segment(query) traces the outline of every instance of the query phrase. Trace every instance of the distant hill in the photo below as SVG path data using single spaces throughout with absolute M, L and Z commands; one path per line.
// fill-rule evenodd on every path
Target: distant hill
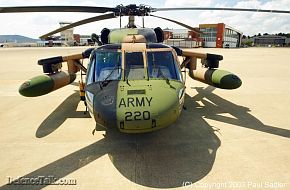
M 38 41 L 37 39 L 34 39 L 27 37 L 19 35 L 0 35 L 0 43 L 16 42 L 19 43 L 32 43 Z

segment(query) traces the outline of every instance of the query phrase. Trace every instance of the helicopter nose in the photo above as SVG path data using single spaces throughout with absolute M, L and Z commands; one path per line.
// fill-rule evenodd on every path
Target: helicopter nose
M 122 81 L 112 81 L 104 87 L 100 87 L 98 84 L 88 85 L 86 89 L 87 93 L 93 94 L 93 115 L 96 123 L 107 128 L 116 127 L 122 132 L 129 133 L 141 133 L 153 131 L 168 126 L 177 120 L 183 104 L 180 94 L 181 90 L 183 90 L 181 83 L 172 81 L 168 84 L 163 80 L 158 81 L 130 81 L 130 85 Z
M 168 85 L 164 85 L 165 81 L 158 81 L 163 84 L 159 86 L 157 80 L 155 83 L 151 81 L 151 84 L 142 87 L 140 86 L 136 88 L 136 86 L 132 87 L 124 85 L 118 93 L 117 102 L 117 123 L 118 127 L 121 132 L 130 133 L 137 133 L 148 132 L 156 130 L 167 126 L 171 124 L 176 121 L 181 111 L 180 106 L 180 101 L 178 93 L 180 88 L 176 87 L 169 87 Z

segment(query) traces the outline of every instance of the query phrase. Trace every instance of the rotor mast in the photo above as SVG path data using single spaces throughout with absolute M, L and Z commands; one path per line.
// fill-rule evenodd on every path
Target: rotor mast
M 135 24 L 135 16 L 130 15 L 128 18 L 128 23 L 127 28 L 137 28 Z

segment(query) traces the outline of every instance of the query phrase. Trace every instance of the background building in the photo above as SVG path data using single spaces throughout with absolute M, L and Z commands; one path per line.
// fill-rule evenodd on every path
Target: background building
M 74 45 L 75 40 L 74 39 L 74 33 L 73 35 L 74 28 L 69 28 L 71 29 L 68 29 L 64 31 L 60 32 L 61 39 L 65 45 L 70 45 L 68 46 Z M 71 22 L 61 22 L 59 23 L 61 28 L 62 27 L 63 27 L 67 25 L 71 24 Z
M 271 35 L 265 35 L 261 36 L 257 36 L 253 38 L 254 44 L 256 46 L 280 46 L 280 47 L 288 45 L 287 44 L 287 40 L 286 42 L 287 38 L 285 36 Z
M 241 45 L 242 32 L 227 25 L 223 23 L 220 23 L 216 24 L 200 24 L 199 27 L 200 31 L 204 33 L 200 35 L 202 36 L 200 37 L 202 38 L 204 43 L 203 47 L 212 47 L 223 48 L 227 47 L 229 48 L 240 47 Z
M 186 29 L 168 29 L 168 28 L 163 30 L 164 34 L 164 43 L 171 46 L 175 46 L 184 48 L 188 48 L 201 47 L 202 45 L 202 40 L 199 36 L 199 34 L 194 31 L 193 31 Z M 195 30 L 199 30 L 198 28 Z
M 83 45 L 92 45 L 95 43 L 92 42 L 91 35 L 80 35 L 80 43 L 78 44 Z
M 164 36 L 164 40 L 172 39 L 173 38 L 173 34 L 172 30 L 171 30 L 167 28 L 168 29 L 164 29 L 163 32 Z
M 290 47 L 290 38 L 286 38 L 286 42 L 285 40 L 286 43 L 286 46 Z

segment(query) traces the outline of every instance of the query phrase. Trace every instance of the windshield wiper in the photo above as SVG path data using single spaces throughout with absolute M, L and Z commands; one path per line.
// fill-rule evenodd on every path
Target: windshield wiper
M 119 64 L 116 64 L 115 66 L 106 78 L 100 83 L 100 87 L 101 89 L 109 84 L 112 80 L 108 80 L 115 70 L 118 69 L 119 71 Z
M 161 70 L 160 66 L 158 69 L 158 73 L 157 76 L 161 76 L 161 78 L 165 79 L 168 84 L 169 82 L 169 78 L 165 76 Z
M 175 89 L 175 87 L 170 84 L 170 82 L 169 78 L 164 75 L 159 66 L 158 71 L 158 75 L 160 75 L 164 80 L 165 78 L 166 82 L 170 87 L 171 88 Z

